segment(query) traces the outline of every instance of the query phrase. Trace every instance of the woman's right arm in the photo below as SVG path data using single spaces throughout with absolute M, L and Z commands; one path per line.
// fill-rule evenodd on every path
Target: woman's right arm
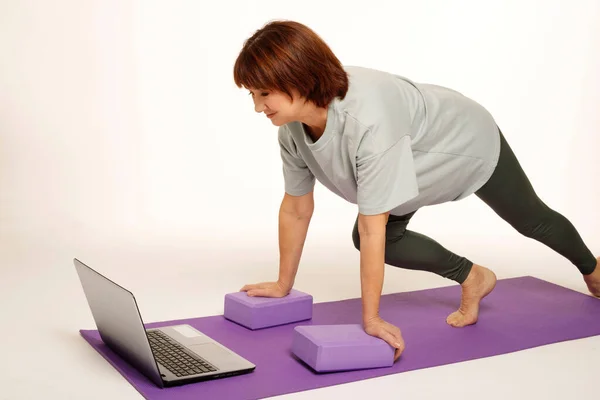
M 279 210 L 279 251 L 280 255 L 279 266 L 279 277 L 278 282 L 285 290 L 289 291 L 293 287 L 307 234 L 309 225 L 314 211 L 314 200 L 313 191 L 302 196 L 292 196 L 286 193 L 285 194 Z
M 293 287 L 309 226 L 312 216 L 314 208 L 313 191 L 302 196 L 292 196 L 286 193 L 285 194 L 279 210 L 279 251 L 280 255 L 279 264 L 279 276 L 277 281 L 245 285 L 241 290 L 247 292 L 249 296 L 274 297 L 282 297 L 288 294 Z

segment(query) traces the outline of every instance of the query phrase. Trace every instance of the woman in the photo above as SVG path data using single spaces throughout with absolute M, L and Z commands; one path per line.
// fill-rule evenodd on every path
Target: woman
M 571 261 L 583 276 L 592 294 L 600 297 L 600 257 L 595 258 L 570 222 L 539 199 L 491 115 L 480 105 L 457 92 L 440 86 L 416 83 L 403 77 L 367 68 L 344 67 L 321 38 L 306 26 L 293 21 L 275 21 L 266 25 L 246 41 L 234 67 L 235 84 L 248 89 L 254 101 L 256 112 L 263 113 L 277 126 L 286 191 L 279 212 L 280 267 L 278 281 L 247 285 L 240 289 L 252 296 L 279 297 L 286 295 L 293 286 L 313 209 L 313 190 L 316 179 L 335 194 L 359 206 L 352 237 L 355 246 L 360 252 L 360 266 L 363 327 L 368 334 L 379 337 L 395 347 L 395 361 L 405 348 L 400 329 L 383 320 L 378 313 L 384 275 L 384 263 L 402 268 L 429 271 L 461 284 L 462 295 L 459 309 L 447 317 L 447 323 L 457 328 L 477 322 L 480 301 L 493 290 L 497 278 L 492 271 L 450 251 L 428 237 L 406 229 L 411 218 L 420 207 L 460 200 L 474 193 L 519 232 L 546 245 Z

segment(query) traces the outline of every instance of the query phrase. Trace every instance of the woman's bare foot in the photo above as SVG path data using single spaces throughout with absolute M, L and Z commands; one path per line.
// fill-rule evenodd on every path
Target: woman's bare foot
M 480 301 L 494 289 L 497 279 L 495 274 L 490 270 L 482 266 L 474 264 L 466 280 L 461 284 L 462 290 L 462 295 L 460 307 L 457 311 L 449 315 L 446 320 L 448 324 L 454 327 L 462 327 L 476 323 L 478 318 L 479 308 Z
M 597 265 L 595 269 L 592 273 L 588 275 L 584 275 L 584 280 L 587 284 L 588 288 L 593 295 L 600 298 L 600 256 L 597 259 Z

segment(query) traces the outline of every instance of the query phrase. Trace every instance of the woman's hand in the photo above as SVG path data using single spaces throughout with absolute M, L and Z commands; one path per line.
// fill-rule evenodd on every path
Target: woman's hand
M 397 360 L 405 349 L 405 344 L 399 328 L 385 321 L 379 317 L 374 317 L 364 322 L 364 329 L 366 333 L 372 336 L 379 337 L 396 349 L 394 357 L 394 361 Z
M 286 296 L 290 292 L 291 288 L 278 281 L 276 282 L 265 282 L 254 284 L 250 284 L 246 285 L 239 290 L 247 292 L 248 296 L 255 297 L 270 297 L 277 298 Z

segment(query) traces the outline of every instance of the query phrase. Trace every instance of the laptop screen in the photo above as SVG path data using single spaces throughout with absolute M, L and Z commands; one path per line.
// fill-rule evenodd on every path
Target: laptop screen
M 162 388 L 163 382 L 150 346 L 137 304 L 132 293 L 76 259 L 73 260 L 95 322 L 103 342 L 112 350 L 135 367 Z

